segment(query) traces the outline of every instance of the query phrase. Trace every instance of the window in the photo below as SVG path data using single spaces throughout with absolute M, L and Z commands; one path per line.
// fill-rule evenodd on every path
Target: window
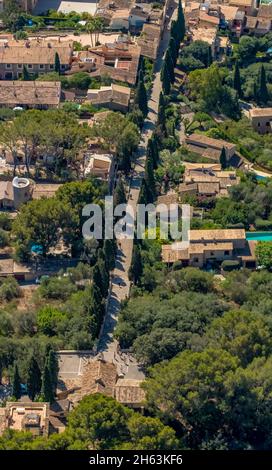
M 212 250 L 210 254 L 212 256 L 214 256 L 214 252 Z
M 39 69 L 44 69 L 44 64 L 39 64 Z
M 224 252 L 224 256 L 225 254 L 226 256 L 230 254 L 229 250 L 225 250 Z
M 196 263 L 198 263 L 199 259 L 197 258 L 193 258 L 193 261 Z
M 24 68 L 23 67 L 23 65 L 21 64 L 17 64 L 17 68 L 20 69 Z
M 33 68 L 33 65 L 32 64 L 28 64 L 28 68 L 31 69 Z
M 54 69 L 54 65 L 52 64 L 50 64 L 50 69 L 53 70 Z
M 270 121 L 268 121 L 267 123 L 266 121 L 266 126 L 270 126 Z
M 63 70 L 65 70 L 65 65 L 63 63 L 61 66 L 62 71 Z
M 6 69 L 10 69 L 11 68 L 11 64 L 6 64 Z
M 258 127 L 260 127 L 261 123 L 259 121 L 258 123 Z

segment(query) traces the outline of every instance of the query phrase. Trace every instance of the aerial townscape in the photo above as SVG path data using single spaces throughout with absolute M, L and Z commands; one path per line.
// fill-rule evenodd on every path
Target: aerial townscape
M 256 0 L 84 0 L 0 0 L 0 450 L 98 450 L 170 450 L 272 450 L 272 11 L 272 3 Z M 179 229 L 184 226 L 183 209 L 189 206 L 189 243 L 184 245 L 171 234 L 161 237 L 158 212 L 153 229 L 144 227 L 142 237 L 84 237 L 91 205 L 101 210 L 100 230 L 107 222 L 106 199 L 113 201 L 113 208 L 162 207 L 168 212 L 177 207 Z M 114 212 L 113 222 L 122 223 L 125 211 Z

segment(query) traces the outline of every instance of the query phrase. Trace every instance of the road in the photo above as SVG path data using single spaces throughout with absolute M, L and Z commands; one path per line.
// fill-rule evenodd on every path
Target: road
M 131 355 L 120 353 L 118 342 L 113 338 L 113 334 L 118 318 L 118 314 L 120 310 L 120 305 L 123 300 L 129 297 L 130 287 L 130 282 L 128 278 L 128 274 L 131 262 L 133 247 L 133 240 L 129 239 L 124 239 L 119 242 L 116 260 L 116 265 L 113 274 L 111 291 L 109 296 L 107 309 L 98 345 L 98 354 L 103 356 L 106 361 L 117 363 L 118 372 L 129 378 L 143 378 L 143 373 L 140 371 L 136 362 Z M 136 210 L 139 194 L 144 173 L 147 143 L 155 126 L 157 119 L 159 97 L 161 90 L 160 72 L 163 62 L 163 57 L 169 42 L 170 32 L 170 21 L 175 18 L 177 4 L 173 1 L 169 6 L 165 30 L 162 38 L 157 60 L 154 67 L 154 79 L 153 86 L 148 105 L 149 111 L 142 130 L 141 141 L 139 146 L 133 174 L 130 185 L 129 202 L 135 212 Z

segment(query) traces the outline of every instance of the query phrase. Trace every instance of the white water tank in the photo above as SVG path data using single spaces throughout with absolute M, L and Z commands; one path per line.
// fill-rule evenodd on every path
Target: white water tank
M 14 205 L 15 209 L 19 208 L 19 206 L 23 203 L 27 202 L 30 198 L 31 194 L 31 187 L 29 179 L 25 178 L 17 177 L 17 176 L 12 180 L 14 199 Z

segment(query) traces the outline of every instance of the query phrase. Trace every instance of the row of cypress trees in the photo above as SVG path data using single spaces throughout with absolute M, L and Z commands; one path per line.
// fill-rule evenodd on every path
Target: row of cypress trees
M 154 202 L 156 195 L 156 186 L 154 172 L 158 166 L 160 143 L 161 139 L 167 136 L 165 106 L 166 108 L 166 101 L 164 95 L 169 95 L 171 88 L 171 84 L 174 83 L 175 77 L 174 71 L 177 61 L 181 41 L 183 41 L 185 34 L 185 20 L 181 0 L 179 0 L 177 20 L 172 21 L 169 44 L 164 58 L 164 62 L 161 71 L 162 92 L 160 93 L 158 109 L 158 114 L 156 128 L 148 142 L 146 155 L 145 174 L 143 180 L 139 199 L 139 203 L 146 204 Z M 136 286 L 139 282 L 143 271 L 143 267 L 140 247 L 138 243 L 134 243 L 131 266 L 129 272 L 129 278 Z M 136 92 L 136 103 L 146 117 L 147 111 L 147 98 L 143 88 L 143 78 L 140 73 L 138 86 Z
M 51 402 L 54 400 L 57 385 L 58 373 L 58 361 L 54 350 L 49 346 L 48 346 L 45 357 L 45 361 L 43 370 L 42 372 L 34 355 L 31 356 L 28 367 L 27 382 L 27 393 L 30 399 L 33 401 L 38 398 L 42 401 Z M 15 364 L 12 385 L 12 394 L 15 399 L 18 400 L 22 397 L 21 379 L 17 364 Z
M 185 34 L 185 20 L 181 0 L 179 0 L 178 9 L 177 19 L 172 21 L 171 25 L 170 38 L 169 44 L 165 56 L 164 61 L 161 72 L 161 76 L 162 88 L 165 95 L 169 95 L 171 88 L 171 84 L 174 83 L 175 77 L 174 71 L 176 64 L 178 56 L 180 45 L 184 38 Z
M 259 74 L 254 84 L 254 98 L 257 103 L 261 105 L 266 104 L 269 100 L 269 95 L 267 87 L 266 73 L 263 64 L 260 68 Z M 234 69 L 233 87 L 236 91 L 239 98 L 243 98 L 243 94 L 241 80 L 239 65 L 238 61 L 236 61 Z

